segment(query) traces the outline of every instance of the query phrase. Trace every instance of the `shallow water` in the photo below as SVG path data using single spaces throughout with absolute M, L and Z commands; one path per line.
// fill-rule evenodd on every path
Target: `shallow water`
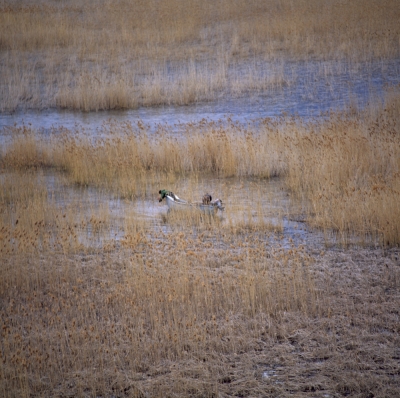
M 154 193 L 144 198 L 130 200 L 117 198 L 110 193 L 93 188 L 81 188 L 66 184 L 62 177 L 49 173 L 44 178 L 49 194 L 48 201 L 57 207 L 58 214 L 67 214 L 70 223 L 80 225 L 77 230 L 80 243 L 88 247 L 102 247 L 106 241 L 120 242 L 128 236 L 140 231 L 152 239 L 159 234 L 168 234 L 172 232 L 183 231 L 196 235 L 208 222 L 217 227 L 214 231 L 222 231 L 226 228 L 246 231 L 246 228 L 257 228 L 267 244 L 276 245 L 285 248 L 297 247 L 306 244 L 310 247 L 321 248 L 324 244 L 323 233 L 309 229 L 305 223 L 295 218 L 302 212 L 301 204 L 296 205 L 290 199 L 281 179 L 262 180 L 233 178 L 229 179 L 207 179 L 192 181 L 185 179 L 178 180 L 172 187 L 161 187 L 172 189 L 181 197 L 190 201 L 199 201 L 205 192 L 210 192 L 215 200 L 217 196 L 224 201 L 225 211 L 218 211 L 214 219 L 205 218 L 195 210 L 195 222 L 189 218 L 175 218 L 176 213 L 169 211 L 165 200 L 160 204 L 158 192 L 155 188 Z M 90 219 L 103 220 L 103 227 L 97 228 Z
M 284 68 L 285 83 L 265 92 L 253 92 L 244 98 L 232 98 L 222 97 L 215 101 L 187 106 L 167 106 L 121 111 L 107 111 L 87 113 L 59 110 L 30 111 L 0 114 L 0 145 L 4 145 L 12 135 L 12 130 L 8 127 L 26 125 L 44 133 L 61 127 L 74 132 L 84 131 L 95 137 L 104 134 L 106 122 L 121 123 L 144 123 L 149 131 L 165 124 L 169 131 L 182 130 L 182 125 L 203 120 L 213 121 L 230 120 L 244 124 L 256 122 L 259 118 L 297 115 L 304 119 L 319 117 L 351 107 L 362 110 L 370 103 L 383 102 L 386 88 L 400 83 L 400 62 L 392 61 L 377 62 L 368 65 L 358 64 L 351 65 L 343 62 L 285 63 Z M 319 247 L 323 246 L 325 240 L 322 233 L 310 231 L 304 222 L 294 221 L 293 206 L 281 181 L 221 180 L 208 179 L 195 182 L 178 181 L 174 187 L 159 187 L 154 190 L 154 197 L 133 201 L 120 200 L 107 193 L 92 188 L 78 189 L 57 183 L 54 176 L 47 176 L 47 185 L 57 206 L 64 208 L 78 202 L 83 216 L 101 207 L 113 225 L 98 239 L 123 239 L 128 224 L 132 225 L 143 223 L 155 231 L 159 230 L 168 233 L 172 227 L 166 218 L 167 208 L 165 204 L 159 204 L 157 198 L 158 188 L 168 188 L 187 200 L 199 201 L 205 191 L 223 200 L 227 211 L 219 216 L 223 225 L 265 224 L 279 232 L 280 245 L 286 246 L 315 243 Z M 90 222 L 84 232 L 89 240 L 99 233 L 90 230 Z M 302 214 L 301 203 L 296 214 Z M 273 234 L 269 239 L 276 239 L 277 235 Z M 268 68 L 268 64 L 263 64 L 263 68 Z
M 160 124 L 166 124 L 171 128 L 181 123 L 197 122 L 203 119 L 217 121 L 229 117 L 234 121 L 244 123 L 262 118 L 286 115 L 295 115 L 305 118 L 319 117 L 330 112 L 342 111 L 350 107 L 361 110 L 371 103 L 382 102 L 387 88 L 400 84 L 400 60 L 376 61 L 372 64 L 350 64 L 342 61 L 328 62 L 288 62 L 283 65 L 284 75 L 283 83 L 262 92 L 253 90 L 244 96 L 237 98 L 230 94 L 223 95 L 215 101 L 185 106 L 174 106 L 144 107 L 133 110 L 101 111 L 88 113 L 64 110 L 21 111 L 0 114 L 0 140 L 7 132 L 7 127 L 25 124 L 44 131 L 54 128 L 64 127 L 71 130 L 82 129 L 96 134 L 104 123 L 112 119 L 118 122 L 129 122 L 133 124 L 141 121 L 151 129 Z M 272 65 L 265 63 L 256 67 L 266 72 Z M 246 74 L 246 69 L 241 73 Z

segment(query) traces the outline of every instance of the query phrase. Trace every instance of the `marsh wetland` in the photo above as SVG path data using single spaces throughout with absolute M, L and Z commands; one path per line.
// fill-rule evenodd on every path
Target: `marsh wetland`
M 368 397 L 397 397 L 400 393 L 400 53 L 399 4 L 395 1 L 224 1 L 124 1 L 96 3 L 21 0 L 0 5 L 0 334 L 0 395 L 6 397 Z M 169 189 L 188 201 L 200 201 L 205 191 L 222 200 L 226 210 L 213 216 L 196 211 L 169 211 L 165 201 L 159 203 L 159 189 Z

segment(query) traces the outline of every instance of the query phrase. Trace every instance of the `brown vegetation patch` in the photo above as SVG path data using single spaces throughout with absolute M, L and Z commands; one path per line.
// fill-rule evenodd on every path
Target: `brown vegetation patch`
M 1 388 L 4 396 L 100 395 L 133 396 L 276 396 L 289 394 L 296 396 L 396 396 L 400 387 L 399 339 L 400 267 L 398 251 L 360 250 L 329 251 L 314 258 L 301 250 L 262 250 L 256 255 L 247 253 L 236 267 L 229 260 L 222 266 L 214 267 L 219 256 L 217 247 L 207 248 L 207 257 L 187 256 L 179 246 L 179 236 L 174 236 L 177 246 L 159 252 L 142 241 L 142 251 L 119 250 L 109 254 L 75 255 L 66 256 L 61 253 L 31 257 L 16 255 L 3 257 L 1 287 L 2 348 L 1 353 Z M 201 242 L 194 245 L 202 253 Z M 257 240 L 249 235 L 253 247 Z
M 178 179 L 185 177 L 188 181 L 183 197 L 196 201 L 192 196 L 198 177 L 221 178 L 220 195 L 231 196 L 222 183 L 225 178 L 254 178 L 260 187 L 271 177 L 282 177 L 294 197 L 302 202 L 301 216 L 313 226 L 326 231 L 334 231 L 342 244 L 350 244 L 356 235 L 363 243 L 384 246 L 398 245 L 400 241 L 400 200 L 400 130 L 399 115 L 395 111 L 399 93 L 393 90 L 387 93 L 385 107 L 375 107 L 358 115 L 334 114 L 327 118 L 307 121 L 297 118 L 264 119 L 253 125 L 240 125 L 230 121 L 189 123 L 182 126 L 182 131 L 176 134 L 170 126 L 161 126 L 154 132 L 149 130 L 140 122 L 136 124 L 111 122 L 104 125 L 100 139 L 80 131 L 56 130 L 44 139 L 40 132 L 26 127 L 12 128 L 12 139 L 0 154 L 1 164 L 5 170 L 52 169 L 62 171 L 71 183 L 81 186 L 92 186 L 112 192 L 118 196 L 131 199 L 150 197 L 162 187 L 173 187 Z M 260 214 L 264 211 L 259 205 L 260 201 L 254 198 L 252 209 Z M 261 217 L 257 222 L 257 228 L 271 228 Z M 250 211 L 247 219 L 254 219 Z
M 400 9 L 397 0 L 361 0 L 346 2 L 310 0 L 296 1 L 207 1 L 180 0 L 156 1 L 125 1 L 103 2 L 100 7 L 96 1 L 60 3 L 42 1 L 34 3 L 23 1 L 4 1 L 0 9 L 0 110 L 58 107 L 87 111 L 103 109 L 119 109 L 166 104 L 185 104 L 272 90 L 290 84 L 290 77 L 284 73 L 283 61 L 343 61 L 343 67 L 347 69 L 349 65 L 362 63 L 369 65 L 376 60 L 395 59 L 399 56 L 399 27 Z

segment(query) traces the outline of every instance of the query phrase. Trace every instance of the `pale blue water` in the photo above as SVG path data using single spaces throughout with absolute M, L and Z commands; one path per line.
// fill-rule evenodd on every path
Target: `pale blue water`
M 70 130 L 83 129 L 96 134 L 105 122 L 111 119 L 117 122 L 128 122 L 135 124 L 140 120 L 151 129 L 160 124 L 168 124 L 170 128 L 182 123 L 197 122 L 203 119 L 214 121 L 223 120 L 229 117 L 234 121 L 244 123 L 262 118 L 286 115 L 295 115 L 305 118 L 317 117 L 333 112 L 343 111 L 352 106 L 360 110 L 372 103 L 382 103 L 386 89 L 400 84 L 400 60 L 385 60 L 366 65 L 362 64 L 351 65 L 343 62 L 331 62 L 285 63 L 284 68 L 285 84 L 263 92 L 253 91 L 234 99 L 231 94 L 225 93 L 216 101 L 184 106 L 172 106 L 144 107 L 134 110 L 102 111 L 89 113 L 51 109 L 40 111 L 22 111 L 0 114 L 0 138 L 7 134 L 7 127 L 25 124 L 44 131 L 62 126 Z M 268 63 L 258 67 L 268 69 Z

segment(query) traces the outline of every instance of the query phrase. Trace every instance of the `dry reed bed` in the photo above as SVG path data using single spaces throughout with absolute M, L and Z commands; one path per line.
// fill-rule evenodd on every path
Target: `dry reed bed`
M 127 198 L 151 196 L 161 187 L 173 187 L 177 178 L 211 175 L 215 177 L 256 177 L 262 179 L 274 176 L 284 177 L 287 185 L 294 195 L 304 201 L 304 210 L 310 223 L 319 228 L 336 231 L 344 245 L 355 235 L 368 243 L 393 246 L 400 243 L 400 203 L 398 199 L 400 192 L 400 157 L 398 97 L 393 94 L 387 98 L 385 109 L 361 115 L 334 115 L 327 119 L 307 122 L 294 118 L 283 118 L 279 120 L 266 119 L 255 127 L 239 125 L 229 122 L 207 122 L 191 123 L 184 126 L 184 131 L 178 134 L 171 133 L 168 126 L 162 126 L 154 133 L 147 130 L 140 122 L 136 125 L 112 123 L 104 126 L 101 139 L 69 131 L 54 133 L 49 139 L 43 140 L 40 134 L 26 127 L 15 129 L 13 140 L 2 152 L 1 161 L 4 168 L 19 170 L 27 168 L 51 167 L 65 171 L 72 183 L 85 186 L 90 185 L 109 190 Z
M 0 282 L 0 390 L 3 397 L 66 396 L 200 397 L 205 396 L 375 396 L 396 397 L 400 388 L 399 348 L 400 256 L 398 249 L 337 249 L 324 251 L 308 242 L 303 246 L 281 247 L 267 238 L 272 233 L 256 224 L 230 226 L 211 219 L 175 215 L 165 217 L 166 234 L 133 217 L 126 217 L 123 240 L 108 238 L 116 223 L 108 208 L 95 207 L 89 211 L 78 200 L 60 207 L 54 199 L 42 173 L 63 171 L 64 183 L 86 184 L 107 189 L 119 195 L 146 196 L 159 185 L 190 177 L 194 178 L 209 173 L 220 176 L 256 176 L 281 175 L 295 193 L 309 199 L 312 204 L 323 188 L 326 195 L 351 183 L 366 203 L 379 175 L 382 193 L 392 200 L 392 220 L 396 219 L 395 192 L 399 165 L 397 111 L 387 103 L 387 110 L 372 120 L 334 116 L 329 120 L 304 124 L 297 120 L 264 121 L 257 129 L 238 125 L 203 123 L 189 125 L 181 137 L 173 136 L 165 126 L 156 133 L 147 132 L 143 126 L 106 125 L 102 140 L 56 131 L 46 139 L 38 132 L 27 128 L 15 129 L 13 140 L 1 153 L 0 232 L 1 275 Z M 364 218 L 385 214 L 378 202 L 373 212 L 365 212 Z M 192 145 L 192 164 L 187 154 Z M 278 242 L 281 234 L 273 233 Z
M 201 238 L 188 232 L 154 236 L 152 240 L 141 239 L 125 241 L 125 249 L 87 254 L 64 254 L 60 251 L 30 256 L 21 253 L 2 257 L 1 300 L 1 333 L 0 390 L 3 397 L 54 396 L 130 396 L 137 397 L 194 396 L 309 396 L 397 396 L 400 387 L 399 344 L 399 253 L 364 250 L 333 251 L 315 256 L 303 248 L 280 249 L 266 247 L 263 234 L 256 232 L 239 236 L 225 233 L 225 238 L 214 229 L 204 230 Z M 227 249 L 229 243 L 236 248 L 231 254 Z M 153 243 L 158 239 L 162 249 Z
M 111 220 L 111 213 L 108 202 L 97 200 L 83 191 L 71 194 L 62 182 L 62 176 L 50 176 L 56 183 L 49 183 L 49 177 L 38 171 L 6 173 L 0 176 L 0 184 L 2 188 L 0 195 L 0 257 L 18 253 L 30 253 L 30 255 L 37 256 L 44 252 L 59 251 L 64 253 L 77 252 L 86 252 L 101 246 L 104 250 L 115 247 L 115 233 L 124 227 L 116 224 L 115 220 Z M 127 228 L 128 232 L 135 232 L 134 225 Z
M 200 362 L 215 352 L 226 354 L 247 344 L 242 339 L 254 317 L 276 316 L 283 311 L 300 311 L 306 314 L 320 313 L 321 300 L 308 267 L 313 259 L 301 248 L 285 253 L 265 246 L 264 234 L 251 238 L 202 221 L 193 233 L 192 226 L 183 224 L 170 234 L 149 231 L 143 226 L 132 225 L 121 242 L 112 246 L 104 242 L 101 247 L 83 247 L 76 236 L 84 226 L 71 223 L 71 215 L 53 214 L 50 207 L 46 214 L 33 213 L 44 220 L 35 222 L 32 233 L 40 237 L 40 244 L 32 244 L 25 218 L 20 216 L 13 226 L 1 230 L 2 279 L 0 288 L 3 338 L 1 349 L 1 390 L 4 396 L 52 395 L 57 392 L 81 395 L 108 394 L 114 389 L 139 388 L 123 376 L 126 372 L 144 375 L 150 367 L 158 366 L 165 361 L 179 361 L 199 355 Z M 209 383 L 206 379 L 199 387 L 209 389 Z M 20 201 L 32 203 L 33 196 L 26 200 L 21 196 Z M 42 203 L 41 197 L 35 197 L 35 203 Z M 237 321 L 243 323 L 237 334 Z M 222 234 L 215 234 L 215 226 Z
M 283 60 L 299 61 L 320 60 L 344 61 L 344 65 L 361 63 L 372 65 L 374 60 L 395 59 L 399 56 L 399 28 L 400 8 L 396 0 L 359 0 L 348 3 L 309 1 L 235 1 L 205 2 L 169 0 L 161 4 L 157 1 L 121 1 L 99 5 L 96 1 L 62 4 L 46 1 L 34 4 L 28 1 L 15 2 L 5 1 L 0 8 L 0 110 L 12 110 L 22 107 L 36 108 L 61 107 L 84 110 L 113 109 L 162 104 L 186 104 L 199 101 L 218 99 L 222 95 L 230 96 L 272 90 L 290 82 L 283 70 Z
M 372 240 L 381 245 L 398 245 L 399 237 L 400 203 L 398 199 L 400 194 L 400 147 L 399 124 L 393 120 L 387 121 L 383 114 L 381 118 L 371 123 L 366 123 L 357 119 L 333 122 L 329 121 L 322 129 L 307 129 L 304 133 L 296 134 L 286 141 L 288 157 L 288 169 L 287 184 L 294 193 L 309 200 L 310 221 L 318 227 L 337 230 L 342 237 L 342 242 L 346 243 L 353 232 L 364 238 L 368 241 Z

